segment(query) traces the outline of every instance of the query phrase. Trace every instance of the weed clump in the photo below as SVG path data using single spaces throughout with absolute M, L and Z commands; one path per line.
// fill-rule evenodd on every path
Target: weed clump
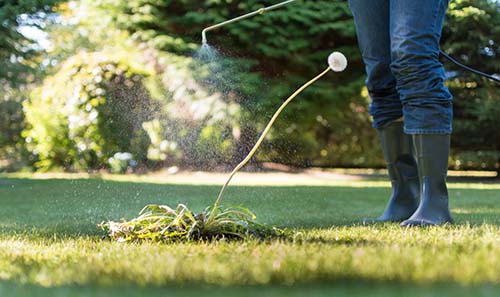
M 139 242 L 144 241 L 168 243 L 187 241 L 195 241 L 229 239 L 242 239 L 253 238 L 261 240 L 284 237 L 286 232 L 284 230 L 258 223 L 255 220 L 256 216 L 245 207 L 218 208 L 208 207 L 196 215 L 183 204 L 179 204 L 175 210 L 165 205 L 147 205 L 140 212 L 138 217 L 129 221 L 123 220 L 119 222 L 110 221 L 101 223 L 100 227 L 105 231 L 110 239 L 120 242 Z

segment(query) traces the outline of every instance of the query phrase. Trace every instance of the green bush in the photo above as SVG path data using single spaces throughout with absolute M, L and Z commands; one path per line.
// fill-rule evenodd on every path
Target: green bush
M 37 158 L 35 165 L 37 169 L 46 170 L 58 167 L 68 170 L 97 169 L 107 166 L 108 158 L 119 152 L 131 152 L 137 160 L 144 160 L 148 145 L 147 135 L 142 128 L 142 124 L 151 119 L 154 111 L 154 104 L 142 83 L 149 74 L 146 70 L 131 65 L 125 55 L 119 56 L 115 54 L 98 52 L 96 53 L 80 53 L 67 60 L 55 74 L 46 78 L 42 86 L 33 91 L 30 99 L 24 105 L 28 127 L 23 133 L 28 148 Z

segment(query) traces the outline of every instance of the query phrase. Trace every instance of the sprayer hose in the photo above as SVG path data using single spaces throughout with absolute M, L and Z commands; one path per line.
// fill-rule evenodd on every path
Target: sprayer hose
M 235 174 L 248 163 L 262 143 L 268 133 L 276 120 L 285 107 L 297 96 L 304 90 L 322 77 L 332 69 L 329 66 L 328 68 L 295 91 L 279 108 L 275 113 L 263 131 L 256 143 L 246 157 L 234 168 L 229 177 L 223 186 L 220 191 L 217 199 L 214 205 L 214 213 L 218 206 L 219 206 L 226 189 Z
M 457 66 L 477 75 L 484 77 L 495 82 L 500 83 L 500 78 L 493 76 L 494 75 L 487 74 L 471 67 L 463 64 L 458 61 L 457 60 L 446 53 L 444 51 L 440 50 L 440 55 Z

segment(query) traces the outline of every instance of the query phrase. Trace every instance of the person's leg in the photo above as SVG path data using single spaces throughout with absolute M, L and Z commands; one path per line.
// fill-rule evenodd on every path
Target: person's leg
M 439 44 L 443 22 L 447 6 L 447 0 L 422 0 L 418 1 L 406 0 L 390 0 L 391 64 L 391 69 L 397 80 L 397 87 L 403 106 L 403 111 L 405 122 L 405 132 L 409 134 L 450 134 L 452 129 L 452 96 L 444 84 L 445 76 L 443 65 L 439 62 Z
M 373 118 L 373 124 L 374 128 L 380 128 L 402 117 L 402 106 L 399 95 L 396 89 L 396 80 L 390 69 L 391 57 L 389 27 L 389 0 L 349 0 L 349 5 L 353 14 L 358 38 L 358 42 L 365 66 L 367 76 L 366 85 L 371 98 L 370 109 L 370 113 Z
M 392 58 L 391 69 L 397 80 L 397 86 L 403 106 L 404 122 L 404 130 L 413 137 L 417 159 L 421 187 L 420 202 L 419 208 L 410 218 L 402 223 L 403 226 L 426 225 L 435 225 L 453 222 L 449 211 L 446 179 L 449 151 L 450 136 L 452 128 L 452 96 L 444 84 L 445 77 L 443 65 L 439 61 L 439 42 L 448 0 L 390 0 L 390 8 L 391 54 Z
M 349 2 L 355 21 L 359 44 L 366 67 L 367 77 L 366 84 L 371 98 L 370 111 L 374 122 L 373 126 L 377 129 L 392 185 L 392 195 L 382 216 L 375 219 L 365 219 L 365 222 L 401 221 L 410 217 L 418 205 L 418 198 L 419 182 L 416 164 L 413 154 L 413 146 L 411 136 L 403 133 L 403 126 L 401 122 L 402 114 L 402 106 L 399 95 L 396 89 L 396 80 L 390 69 L 391 59 L 389 27 L 389 0 L 350 0 Z

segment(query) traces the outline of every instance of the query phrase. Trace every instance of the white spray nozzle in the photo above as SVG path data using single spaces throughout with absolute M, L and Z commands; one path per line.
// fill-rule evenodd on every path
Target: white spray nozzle
M 342 53 L 338 52 L 334 52 L 328 56 L 328 63 L 331 69 L 336 72 L 341 72 L 345 70 L 348 64 L 347 59 Z

